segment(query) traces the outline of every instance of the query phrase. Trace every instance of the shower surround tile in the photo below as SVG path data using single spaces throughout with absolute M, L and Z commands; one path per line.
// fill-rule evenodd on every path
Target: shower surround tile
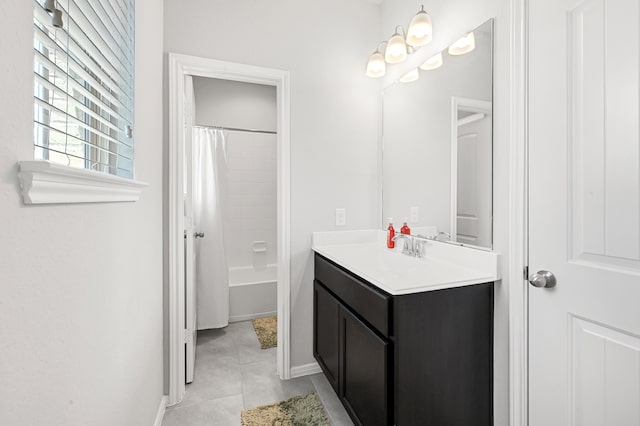
M 226 186 L 224 201 L 224 234 L 229 267 L 240 267 L 254 265 L 255 261 L 252 246 L 253 241 L 267 241 L 267 252 L 262 254 L 266 259 L 266 264 L 275 264 L 277 260 L 277 170 L 276 153 L 277 137 L 272 135 L 229 132 L 227 143 Z

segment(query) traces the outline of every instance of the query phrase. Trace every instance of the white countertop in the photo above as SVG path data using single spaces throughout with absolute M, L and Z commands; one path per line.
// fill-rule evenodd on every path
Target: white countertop
M 427 241 L 425 245 L 425 256 L 421 258 L 410 257 L 401 253 L 402 241 L 397 242 L 395 249 L 387 249 L 386 244 L 386 235 L 384 231 L 372 230 L 358 231 L 313 233 L 313 250 L 383 290 L 393 295 L 398 295 L 465 286 L 499 280 L 499 255 L 495 253 L 441 242 Z

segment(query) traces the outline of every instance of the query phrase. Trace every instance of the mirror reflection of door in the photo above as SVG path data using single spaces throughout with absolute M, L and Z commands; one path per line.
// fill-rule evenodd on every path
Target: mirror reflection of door
M 451 127 L 451 228 L 452 240 L 468 245 L 492 248 L 492 102 L 471 99 L 452 97 Z

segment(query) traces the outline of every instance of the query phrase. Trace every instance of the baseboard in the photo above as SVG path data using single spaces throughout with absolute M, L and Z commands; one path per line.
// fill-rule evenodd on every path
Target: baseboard
M 318 363 L 313 361 L 312 363 L 291 367 L 290 377 L 293 378 L 310 375 L 318 373 L 322 371 Z
M 165 395 L 161 398 L 154 424 L 154 426 L 161 426 L 166 409 L 166 408 L 168 397 L 169 396 Z
M 229 316 L 229 323 L 244 321 L 251 320 L 264 317 L 273 316 L 277 315 L 277 311 L 270 311 L 272 312 L 257 313 L 253 314 L 241 315 L 233 316 Z

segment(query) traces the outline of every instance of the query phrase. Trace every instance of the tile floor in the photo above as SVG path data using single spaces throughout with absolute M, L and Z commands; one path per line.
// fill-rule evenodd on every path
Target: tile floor
M 187 385 L 185 397 L 181 403 L 167 408 L 162 426 L 188 426 L 211 425 L 229 426 L 240 425 L 240 414 L 241 410 L 277 402 L 298 395 L 317 392 L 334 426 L 349 426 L 353 424 L 324 375 L 318 374 L 282 381 L 276 375 L 276 348 L 261 350 L 250 320 L 231 324 L 223 329 L 202 331 L 198 334 L 194 383 Z

